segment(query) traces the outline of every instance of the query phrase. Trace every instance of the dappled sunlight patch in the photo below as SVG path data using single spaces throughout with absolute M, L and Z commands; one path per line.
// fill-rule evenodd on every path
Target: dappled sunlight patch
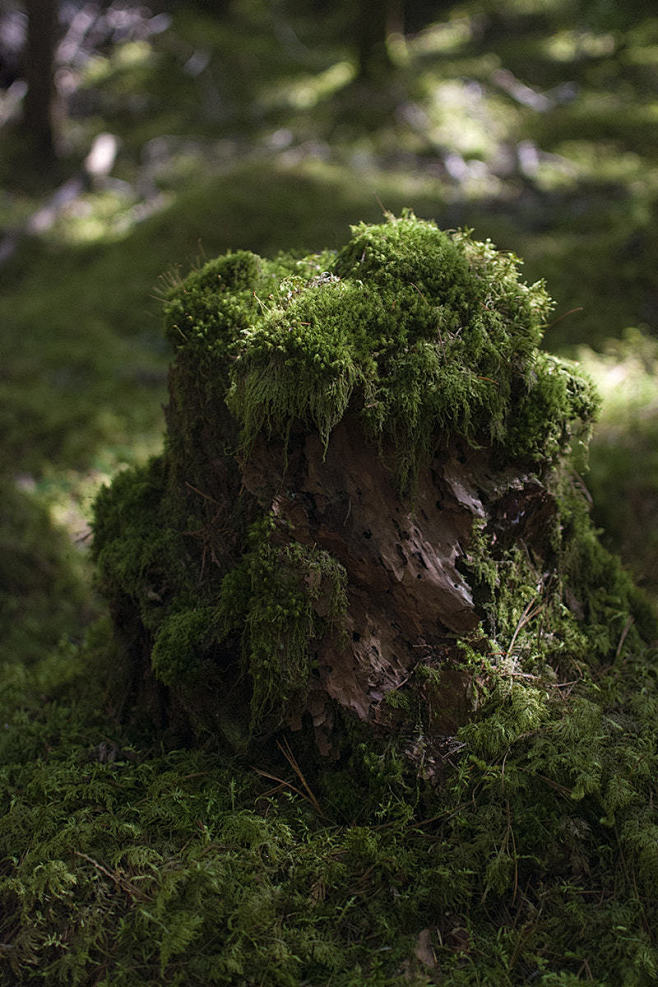
M 604 528 L 607 542 L 621 552 L 627 564 L 652 596 L 658 599 L 658 533 L 654 524 L 658 507 L 658 345 L 653 338 L 636 330 L 627 330 L 623 340 L 609 343 L 602 354 L 583 347 L 578 355 L 597 385 L 603 398 L 601 418 L 595 429 L 590 452 L 590 472 L 587 481 L 593 493 L 596 519 Z
M 516 117 L 514 109 L 504 100 L 494 94 L 485 94 L 477 83 L 439 80 L 432 89 L 431 98 L 429 137 L 435 144 L 467 156 L 476 156 L 487 159 L 494 155 L 498 142 L 508 133 L 511 123 Z
M 430 56 L 456 53 L 472 40 L 473 27 L 471 19 L 466 17 L 452 17 L 447 21 L 433 24 L 423 29 L 408 42 L 409 51 L 415 56 Z
M 114 444 L 105 448 L 101 447 L 97 449 L 89 469 L 58 469 L 55 465 L 48 466 L 35 477 L 30 474 L 23 474 L 19 477 L 21 488 L 26 486 L 35 493 L 46 508 L 54 524 L 67 532 L 73 543 L 85 551 L 90 545 L 90 524 L 93 504 L 101 488 L 109 482 L 121 470 L 144 463 L 161 450 L 162 442 L 160 436 L 140 438 L 130 444 Z
M 602 414 L 596 432 L 602 432 L 608 427 L 629 427 L 631 418 L 637 425 L 644 417 L 649 418 L 658 412 L 658 344 L 653 337 L 640 330 L 628 329 L 621 340 L 609 341 L 602 352 L 596 352 L 584 346 L 579 349 L 579 360 L 595 381 L 602 398 Z
M 59 212 L 56 221 L 47 234 L 47 238 L 61 244 L 81 244 L 119 240 L 128 233 L 136 218 L 135 209 L 136 199 L 131 187 L 124 188 L 108 189 L 102 191 L 83 193 Z
M 652 166 L 648 161 L 635 151 L 621 151 L 618 145 L 603 141 L 570 140 L 557 145 L 554 149 L 563 163 L 562 173 L 564 177 L 562 185 L 574 187 L 583 182 L 594 184 L 615 183 L 619 184 L 632 183 L 635 194 L 639 199 L 641 193 L 647 194 L 658 189 L 658 169 Z
M 623 88 L 606 90 L 583 89 L 574 100 L 567 105 L 557 108 L 550 120 L 543 117 L 535 121 L 531 128 L 541 134 L 544 141 L 554 147 L 558 142 L 571 141 L 594 141 L 603 140 L 604 144 L 616 141 L 621 145 L 645 154 L 651 159 L 652 148 L 645 145 L 648 129 L 655 127 L 658 116 L 654 101 L 638 101 L 634 92 Z
M 582 28 L 578 29 L 566 29 L 555 33 L 545 39 L 542 45 L 545 54 L 550 58 L 560 62 L 568 63 L 584 58 L 596 59 L 611 56 L 615 53 L 619 41 L 614 34 L 607 32 L 596 32 Z
M 268 109 L 286 107 L 296 110 L 310 110 L 320 102 L 329 98 L 353 80 L 355 76 L 355 67 L 351 62 L 344 60 L 317 74 L 298 77 L 269 88 L 261 97 L 262 105 Z
M 628 48 L 622 55 L 623 60 L 629 64 L 653 68 L 658 67 L 658 44 L 639 44 Z
M 84 87 L 109 86 L 122 90 L 126 93 L 133 89 L 138 81 L 143 81 L 155 57 L 153 45 L 145 40 L 130 40 L 114 46 L 109 56 L 97 53 L 85 61 L 80 74 L 80 84 Z
M 34 665 L 63 638 L 78 636 L 95 608 L 88 585 L 88 571 L 81 556 L 63 530 L 51 520 L 47 506 L 23 476 L 21 488 L 9 484 L 5 479 L 0 487 L 0 661 Z

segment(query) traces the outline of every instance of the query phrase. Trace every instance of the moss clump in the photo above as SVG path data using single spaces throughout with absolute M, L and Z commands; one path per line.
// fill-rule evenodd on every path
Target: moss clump
M 159 622 L 151 658 L 153 670 L 161 682 L 170 686 L 202 670 L 201 665 L 213 647 L 236 637 L 240 639 L 242 666 L 252 683 L 251 706 L 251 727 L 255 730 L 282 725 L 284 715 L 305 700 L 312 669 L 311 646 L 313 639 L 322 636 L 327 624 L 339 623 L 346 609 L 344 569 L 328 553 L 296 544 L 275 547 L 269 540 L 270 526 L 266 520 L 253 526 L 249 535 L 249 549 L 238 566 L 224 576 L 216 607 L 196 605 L 183 610 L 176 609 Z
M 246 531 L 244 553 L 235 567 L 220 566 L 214 553 L 205 579 L 203 549 L 191 542 L 188 531 L 178 531 L 170 525 L 167 511 L 173 500 L 167 489 L 164 460 L 155 458 L 148 466 L 118 475 L 112 488 L 103 490 L 96 505 L 96 552 L 101 585 L 114 602 L 115 617 L 126 645 L 130 648 L 139 632 L 135 620 L 147 635 L 152 671 L 161 683 L 191 692 L 190 703 L 198 701 L 197 688 L 209 687 L 220 671 L 226 675 L 223 684 L 246 675 L 251 683 L 250 715 L 252 731 L 280 726 L 284 711 L 290 712 L 305 697 L 312 668 L 311 642 L 326 633 L 340 634 L 340 622 L 345 610 L 345 571 L 326 551 L 297 544 L 272 544 L 273 520 L 265 516 Z M 197 525 L 199 517 L 187 519 Z
M 433 458 L 457 447 L 489 449 L 496 469 L 533 470 L 545 477 L 576 435 L 586 432 L 597 404 L 589 384 L 574 368 L 537 350 L 550 302 L 542 283 L 528 286 L 519 279 L 518 259 L 472 239 L 468 233 L 446 233 L 408 213 L 377 226 L 356 226 L 349 244 L 338 252 L 264 260 L 246 251 L 220 257 L 173 284 L 165 303 L 165 327 L 173 349 L 166 453 L 144 469 L 122 474 L 96 506 L 95 547 L 102 582 L 130 648 L 142 649 L 157 680 L 183 695 L 183 704 L 195 720 L 204 706 L 223 705 L 219 694 L 249 696 L 251 730 L 264 732 L 291 716 L 307 694 L 316 654 L 331 640 L 340 649 L 340 614 L 346 615 L 347 558 L 337 559 L 331 545 L 314 545 L 312 533 L 294 530 L 269 496 L 245 492 L 244 476 L 259 440 L 281 449 L 282 477 L 293 437 L 316 433 L 326 453 L 337 424 L 349 418 L 392 467 L 399 496 L 406 496 Z M 352 499 L 347 497 L 344 518 L 349 519 Z M 216 730 L 214 711 L 205 720 Z
M 328 622 L 339 626 L 346 609 L 346 576 L 343 567 L 326 552 L 294 543 L 283 546 L 271 545 L 267 523 L 255 526 L 251 533 L 252 548 L 245 555 L 240 565 L 223 579 L 217 622 L 224 637 L 234 632 L 241 634 L 243 665 L 252 682 L 251 711 L 251 729 L 257 729 L 266 723 L 279 727 L 296 705 L 303 709 L 313 668 L 311 647 L 313 639 L 322 637 Z
M 398 450 L 398 471 L 403 486 L 448 438 L 461 436 L 471 443 L 495 444 L 501 458 L 526 456 L 540 463 L 564 450 L 573 423 L 590 421 L 597 402 L 586 382 L 570 367 L 537 351 L 551 303 L 541 282 L 529 287 L 518 279 L 518 259 L 462 233 L 448 234 L 410 215 L 379 226 L 356 226 L 351 242 L 334 257 L 311 258 L 299 263 L 307 275 L 285 279 L 267 297 L 252 324 L 225 346 L 229 355 L 227 404 L 242 426 L 243 448 L 248 451 L 260 430 L 287 435 L 296 420 L 314 425 L 325 443 L 350 404 L 358 410 L 372 439 L 391 442 Z

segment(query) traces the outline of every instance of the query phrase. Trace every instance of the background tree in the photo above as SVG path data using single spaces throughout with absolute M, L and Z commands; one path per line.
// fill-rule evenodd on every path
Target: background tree
M 37 154 L 42 161 L 52 161 L 56 155 L 54 112 L 55 92 L 54 69 L 58 19 L 58 0 L 26 0 L 28 23 L 25 53 L 25 70 L 28 89 L 25 97 L 23 123 Z
M 387 39 L 394 27 L 399 28 L 402 16 L 403 0 L 361 0 L 355 10 L 354 25 L 358 66 L 358 78 L 363 81 L 372 82 L 380 80 L 386 73 L 391 71 L 393 67 L 387 45 Z

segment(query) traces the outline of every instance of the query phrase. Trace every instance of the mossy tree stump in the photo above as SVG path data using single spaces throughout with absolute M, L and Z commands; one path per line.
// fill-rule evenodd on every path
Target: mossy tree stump
M 549 692 L 613 655 L 639 632 L 641 618 L 628 619 L 632 589 L 596 543 L 580 482 L 568 464 L 569 449 L 585 439 L 597 405 L 591 387 L 575 368 L 542 352 L 538 346 L 551 304 L 543 285 L 521 282 L 516 257 L 406 214 L 377 226 L 358 226 L 342 251 L 268 261 L 243 251 L 213 260 L 172 287 L 165 304 L 166 329 L 176 357 L 171 369 L 165 452 L 145 468 L 120 475 L 98 500 L 94 543 L 102 579 L 132 679 L 132 700 L 198 735 L 211 731 L 241 750 L 283 728 L 307 730 L 321 756 L 335 757 L 351 733 L 398 741 L 425 778 L 439 775 L 458 727 L 472 719 L 482 696 L 496 677 Z

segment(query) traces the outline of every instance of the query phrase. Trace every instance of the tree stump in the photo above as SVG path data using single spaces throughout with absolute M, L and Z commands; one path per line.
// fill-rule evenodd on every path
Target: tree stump
M 222 256 L 172 284 L 165 302 L 166 331 L 173 348 L 165 451 L 145 468 L 123 473 L 98 497 L 94 547 L 131 684 L 131 700 L 170 724 L 222 738 L 240 751 L 284 729 L 306 731 L 320 757 L 333 758 L 355 737 L 394 738 L 423 777 L 439 777 L 457 729 L 476 714 L 483 689 L 494 670 L 514 681 L 558 682 L 586 660 L 601 660 L 618 646 L 622 625 L 583 644 L 588 626 L 604 624 L 602 601 L 613 578 L 600 560 L 579 480 L 569 464 L 570 449 L 585 440 L 597 405 L 590 383 L 574 368 L 538 348 L 551 303 L 542 284 L 527 285 L 519 279 L 517 259 L 461 232 L 446 233 L 408 213 L 375 226 L 357 225 L 343 250 L 267 261 L 245 251 Z

